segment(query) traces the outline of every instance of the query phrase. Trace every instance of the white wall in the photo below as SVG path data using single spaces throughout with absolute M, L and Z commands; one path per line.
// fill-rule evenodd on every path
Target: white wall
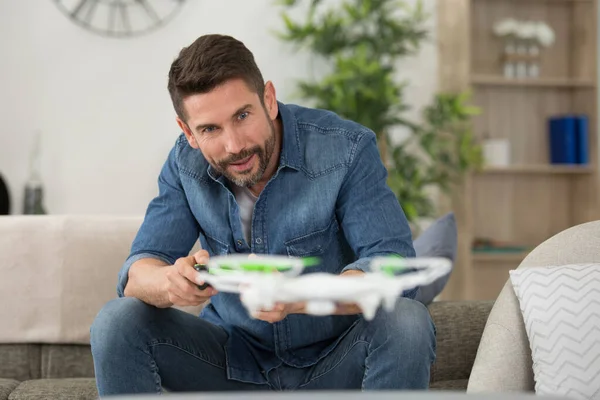
M 28 170 L 29 148 L 36 128 L 43 132 L 42 176 L 46 192 L 45 206 L 51 214 L 141 214 L 156 191 L 156 177 L 167 154 L 179 132 L 166 88 L 168 67 L 180 49 L 204 33 L 226 33 L 239 38 L 253 51 L 265 78 L 273 81 L 283 102 L 293 102 L 294 79 L 311 76 L 309 56 L 292 52 L 289 46 L 273 36 L 272 30 L 280 27 L 279 11 L 272 0 L 188 0 L 182 12 L 169 24 L 151 34 L 133 39 L 110 39 L 89 33 L 69 21 L 50 0 L 0 0 L 0 172 L 9 183 L 13 202 L 12 213 L 22 213 L 22 193 Z M 435 46 L 435 31 L 433 38 L 416 58 L 405 61 L 403 76 L 412 83 L 406 95 L 414 107 L 413 114 L 429 101 L 437 86 L 437 60 Z M 426 0 L 425 5 L 429 12 L 435 12 L 435 0 Z M 434 29 L 435 16 L 431 15 L 430 24 Z

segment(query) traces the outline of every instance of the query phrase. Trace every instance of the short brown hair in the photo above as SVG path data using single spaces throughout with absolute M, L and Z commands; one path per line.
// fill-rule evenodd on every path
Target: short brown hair
M 169 73 L 168 88 L 175 110 L 180 119 L 186 121 L 186 115 L 183 106 L 183 99 L 190 95 L 209 92 L 221 84 L 232 79 L 243 79 L 251 90 L 255 91 L 259 96 L 261 102 L 263 102 L 264 88 L 264 80 L 251 52 L 242 42 L 230 36 L 214 34 L 200 36 L 189 46 L 182 49 L 171 65 Z

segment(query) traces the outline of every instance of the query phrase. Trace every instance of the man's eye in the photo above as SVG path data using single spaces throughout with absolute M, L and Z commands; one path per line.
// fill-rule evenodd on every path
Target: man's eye
M 211 127 L 207 127 L 203 129 L 203 132 L 206 133 L 210 133 L 214 131 L 215 129 L 216 131 L 216 127 L 212 126 Z
M 243 120 L 247 118 L 249 114 L 248 112 L 243 112 L 239 114 L 238 119 Z

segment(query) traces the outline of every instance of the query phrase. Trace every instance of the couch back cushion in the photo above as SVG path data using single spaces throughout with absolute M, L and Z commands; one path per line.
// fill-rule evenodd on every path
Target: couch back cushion
M 493 305 L 493 301 L 465 301 L 449 302 L 443 301 L 430 303 L 429 308 L 433 321 L 436 326 L 437 340 L 436 360 L 432 368 L 431 381 L 435 382 L 468 379 L 476 356 L 481 336 L 489 313 Z
M 106 302 L 115 297 L 118 272 L 129 253 L 131 243 L 143 219 L 135 217 L 73 216 L 0 216 L 0 303 L 11 306 L 0 307 L 0 343 L 89 343 L 89 329 L 97 313 Z

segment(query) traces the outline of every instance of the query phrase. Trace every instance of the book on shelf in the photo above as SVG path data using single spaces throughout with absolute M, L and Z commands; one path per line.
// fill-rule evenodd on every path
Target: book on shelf
M 485 237 L 476 237 L 472 243 L 472 252 L 480 254 L 509 254 L 522 253 L 530 250 L 530 246 L 520 243 L 515 243 L 515 242 L 499 240 Z
M 589 160 L 588 116 L 584 115 L 564 115 L 558 116 L 550 117 L 548 121 L 548 134 L 550 163 L 564 165 L 587 165 Z

